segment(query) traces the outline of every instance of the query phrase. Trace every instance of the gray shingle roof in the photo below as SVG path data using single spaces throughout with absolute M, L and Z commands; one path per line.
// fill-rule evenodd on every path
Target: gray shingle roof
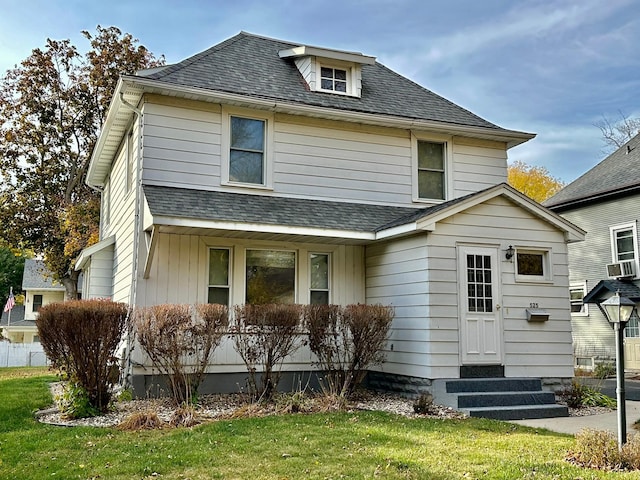
M 357 231 L 362 232 L 375 232 L 410 223 L 459 203 L 476 195 L 482 194 L 484 190 L 451 200 L 431 207 L 421 208 L 401 207 L 315 200 L 211 191 L 144 185 L 143 189 L 152 216 L 161 216 L 207 220 L 302 227 Z
M 35 321 L 24 320 L 25 312 L 25 305 L 16 305 L 11 311 L 11 326 L 35 326 Z M 0 326 L 7 326 L 8 322 L 8 312 L 1 311 L 0 322 Z
M 585 202 L 595 201 L 599 199 L 605 198 L 640 188 L 640 133 L 624 145 L 577 179 L 565 187 L 555 195 L 546 201 L 544 205 L 554 210 L 561 210 Z
M 619 292 L 620 296 L 625 297 L 637 302 L 640 301 L 640 288 L 633 283 L 612 279 L 610 280 L 601 280 L 593 288 L 583 299 L 584 303 L 598 303 L 606 296 L 611 293 Z
M 55 289 L 64 291 L 64 286 L 58 282 L 55 282 L 52 277 L 52 273 L 47 269 L 42 260 L 32 259 L 26 259 L 24 269 L 22 286 L 23 290 L 51 289 Z
M 140 72 L 140 76 L 171 84 L 244 95 L 252 97 L 365 113 L 391 115 L 406 118 L 435 121 L 467 126 L 489 128 L 498 132 L 506 130 L 491 123 L 400 75 L 379 63 L 362 66 L 362 97 L 358 98 L 310 91 L 293 60 L 280 58 L 277 52 L 298 46 L 298 44 L 262 37 L 242 32 L 237 35 L 178 63 L 161 69 Z
M 358 231 L 363 232 L 373 232 L 379 227 L 414 212 L 412 208 L 314 200 L 187 189 L 144 185 L 144 191 L 152 215 L 234 222 L 321 228 Z

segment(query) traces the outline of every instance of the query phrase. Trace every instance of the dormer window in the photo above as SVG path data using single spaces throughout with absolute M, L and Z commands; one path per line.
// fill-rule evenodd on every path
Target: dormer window
M 324 90 L 334 91 L 343 93 L 347 93 L 347 72 L 345 69 L 341 69 L 321 66 L 321 89 Z
M 362 65 L 375 65 L 375 58 L 359 53 L 313 47 L 305 45 L 279 51 L 279 57 L 293 60 L 308 86 L 310 91 L 338 94 L 356 97 L 360 97 L 362 90 Z

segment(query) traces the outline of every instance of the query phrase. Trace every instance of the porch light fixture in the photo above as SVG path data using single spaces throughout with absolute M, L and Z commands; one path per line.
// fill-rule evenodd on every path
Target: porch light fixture
M 609 321 L 614 326 L 615 334 L 616 357 L 617 397 L 618 442 L 619 450 L 626 442 L 626 413 L 624 375 L 624 350 L 623 343 L 624 329 L 632 314 L 636 304 L 628 298 L 620 296 L 618 290 L 615 295 L 600 303 L 601 308 Z
M 513 257 L 515 253 L 515 250 L 512 245 L 508 245 L 510 246 L 506 249 L 506 256 L 505 254 L 506 260 L 511 260 Z

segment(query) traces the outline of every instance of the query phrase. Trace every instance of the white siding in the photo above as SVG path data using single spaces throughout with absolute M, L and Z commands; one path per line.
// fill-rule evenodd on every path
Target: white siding
M 309 291 L 307 261 L 309 253 L 329 253 L 331 257 L 331 303 L 344 304 L 364 303 L 364 247 L 311 244 L 299 244 L 204 237 L 192 235 L 159 234 L 153 262 L 148 280 L 139 275 L 138 306 L 145 306 L 166 303 L 207 303 L 208 248 L 231 248 L 231 305 L 244 304 L 245 249 L 278 249 L 295 251 L 297 256 L 297 302 L 305 304 L 309 302 Z M 216 352 L 210 372 L 244 372 L 244 365 L 234 350 L 231 342 L 227 339 Z M 288 369 L 309 369 L 310 355 L 308 349 L 301 349 L 287 364 Z M 136 361 L 150 363 L 141 353 L 137 353 Z
M 106 298 L 112 298 L 113 292 L 113 261 L 114 251 L 113 244 L 92 255 L 89 266 L 85 271 L 85 277 L 83 289 L 83 298 L 87 299 Z
M 606 264 L 613 262 L 609 227 L 618 225 L 638 222 L 640 207 L 640 196 L 635 195 L 559 213 L 565 218 L 588 232 L 585 241 L 569 245 L 569 260 L 570 280 L 572 284 L 586 284 L 588 293 L 600 280 L 607 279 Z M 588 316 L 572 315 L 574 348 L 576 356 L 615 358 L 615 336 L 610 324 L 594 303 L 588 306 Z M 639 286 L 640 280 L 635 279 L 634 283 Z
M 412 161 L 411 134 L 409 130 L 368 126 L 344 122 L 328 121 L 277 113 L 274 118 L 273 158 L 267 159 L 267 167 L 273 179 L 273 190 L 259 190 L 259 194 L 395 205 L 424 206 L 412 202 Z M 221 180 L 221 134 L 224 130 L 221 105 L 176 100 L 155 96 L 147 96 L 144 105 L 144 183 L 189 188 L 257 192 L 252 189 L 222 185 Z M 460 196 L 506 181 L 506 148 L 504 143 L 455 137 L 451 141 L 453 156 L 453 171 L 448 173 L 453 179 L 453 196 Z
M 388 361 L 382 368 L 385 372 L 431 378 L 457 377 L 460 360 L 459 344 L 457 250 L 458 244 L 492 246 L 499 248 L 502 298 L 495 301 L 502 305 L 505 375 L 510 376 L 572 377 L 573 365 L 568 294 L 568 271 L 566 249 L 563 234 L 505 199 L 500 197 L 439 222 L 434 232 L 427 235 L 367 248 L 367 302 L 397 303 L 396 296 L 404 292 L 402 308 L 398 309 L 390 343 L 395 348 L 388 352 Z M 547 283 L 516 282 L 514 264 L 505 260 L 504 251 L 511 244 L 523 248 L 551 248 L 552 281 Z M 550 321 L 539 324 L 527 322 L 526 308 L 535 303 L 550 313 Z M 424 286 L 402 284 L 404 278 L 424 281 Z M 399 256 L 398 250 L 405 251 L 406 259 Z
M 30 290 L 26 292 L 25 299 L 25 320 L 35 320 L 37 317 L 37 312 L 33 312 L 33 304 L 34 295 L 42 295 L 42 306 L 44 306 L 52 303 L 63 302 L 65 297 L 65 291 L 39 290 Z

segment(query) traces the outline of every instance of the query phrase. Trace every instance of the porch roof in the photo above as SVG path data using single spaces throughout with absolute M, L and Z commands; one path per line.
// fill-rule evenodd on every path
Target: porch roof
M 145 185 L 144 192 L 151 214 L 155 217 L 173 217 L 177 218 L 285 226 L 360 232 L 374 232 L 385 225 L 394 223 L 398 220 L 425 210 L 415 208 L 293 198 L 177 188 Z

